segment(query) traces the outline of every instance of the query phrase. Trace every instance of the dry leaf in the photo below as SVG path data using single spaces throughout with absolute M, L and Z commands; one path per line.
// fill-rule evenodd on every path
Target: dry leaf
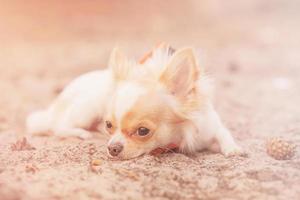
M 29 144 L 26 138 L 24 137 L 21 139 L 16 141 L 16 143 L 11 144 L 11 150 L 14 151 L 32 150 L 35 150 L 36 148 Z

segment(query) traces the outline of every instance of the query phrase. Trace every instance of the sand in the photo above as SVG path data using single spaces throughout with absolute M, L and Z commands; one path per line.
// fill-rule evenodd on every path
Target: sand
M 188 1 L 184 4 L 180 1 L 159 1 L 146 4 L 132 1 L 126 5 L 119 2 L 112 4 L 94 1 L 87 4 L 66 4 L 65 7 L 50 2 L 46 10 L 41 9 L 45 4 L 31 2 L 26 4 L 3 3 L 0 12 L 7 17 L 0 19 L 5 28 L 0 37 L 1 44 L 0 61 L 0 199 L 130 199 L 292 199 L 300 199 L 300 94 L 299 90 L 300 78 L 299 4 L 295 0 L 284 4 L 279 1 L 233 1 L 223 3 L 216 1 Z M 41 137 L 29 136 L 24 128 L 24 123 L 27 113 L 47 106 L 70 80 L 85 72 L 105 67 L 110 49 L 117 43 L 125 47 L 129 54 L 138 57 L 157 42 L 163 40 L 170 42 L 175 48 L 192 44 L 200 53 L 200 62 L 216 80 L 215 105 L 224 122 L 232 132 L 237 141 L 246 151 L 249 156 L 226 158 L 218 153 L 198 152 L 190 156 L 174 152 L 154 156 L 148 155 L 125 161 L 114 161 L 109 159 L 106 153 L 106 144 L 108 136 L 103 133 L 94 133 L 94 138 L 87 140 L 73 138 L 61 139 L 49 136 Z M 266 153 L 265 144 L 268 138 L 280 136 L 298 146 L 295 156 L 288 160 L 275 160 Z

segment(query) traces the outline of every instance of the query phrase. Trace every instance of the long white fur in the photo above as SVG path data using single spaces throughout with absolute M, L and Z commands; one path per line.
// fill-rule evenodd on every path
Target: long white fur
M 187 152 L 194 152 L 205 148 L 209 149 L 212 147 L 212 143 L 216 140 L 220 147 L 221 152 L 225 155 L 229 156 L 237 154 L 245 154 L 242 150 L 235 142 L 228 129 L 224 126 L 219 117 L 213 106 L 212 102 L 213 92 L 213 86 L 212 81 L 205 73 L 205 69 L 197 64 L 197 67 L 200 67 L 200 77 L 197 82 L 197 90 L 201 92 L 202 96 L 206 96 L 198 101 L 204 101 L 198 109 L 190 113 L 188 117 L 190 120 L 186 123 L 179 129 L 185 134 L 180 144 L 180 150 Z M 169 63 L 172 56 L 169 52 L 169 50 L 159 49 L 154 52 L 153 56 L 146 64 L 147 67 L 153 70 L 154 69 L 155 73 L 159 77 L 163 71 L 165 66 Z
M 233 138 L 227 128 L 222 123 L 212 104 L 212 92 L 213 88 L 211 79 L 205 75 L 204 69 L 199 69 L 201 74 L 199 80 L 198 78 L 196 89 L 205 97 L 198 100 L 202 102 L 200 107 L 186 114 L 187 119 L 186 122 L 177 126 L 173 127 L 173 132 L 180 132 L 181 137 L 179 141 L 179 148 L 185 152 L 193 152 L 206 148 L 210 149 L 215 141 L 219 144 L 221 152 L 226 156 L 243 154 L 242 149 L 235 143 Z M 136 84 L 131 84 L 131 81 L 137 79 L 151 79 L 158 80 L 164 71 L 172 56 L 167 49 L 160 48 L 153 52 L 152 57 L 146 61 L 146 63 L 139 67 L 135 67 L 134 70 L 129 70 L 127 76 L 128 80 L 121 83 L 120 90 L 116 92 L 119 94 L 117 98 L 115 98 L 116 104 L 122 104 L 115 107 L 115 113 L 119 113 L 117 121 L 119 122 L 122 118 L 123 114 L 130 110 L 136 99 L 143 93 L 141 88 Z M 178 142 L 178 138 L 160 138 L 160 142 L 164 145 L 164 142 Z M 169 105 L 172 106 L 176 110 L 178 103 L 174 102 L 174 98 L 169 98 Z M 110 143 L 116 139 L 115 137 L 111 137 Z M 147 146 L 143 146 L 145 153 L 147 152 Z M 138 151 L 136 151 L 134 155 L 137 155 Z M 176 137 L 178 134 L 174 134 Z
M 43 134 L 46 132 L 50 132 L 60 136 L 77 136 L 82 138 L 86 138 L 90 136 L 89 132 L 83 129 L 92 124 L 92 121 L 103 116 L 106 108 L 106 104 L 113 90 L 113 80 L 111 72 L 109 69 L 100 71 L 102 70 L 87 73 L 79 77 L 70 83 L 58 97 L 54 101 L 49 107 L 44 110 L 35 112 L 29 115 L 26 123 L 28 132 L 32 134 Z
M 123 75 L 125 70 L 127 79 L 139 77 L 140 79 L 149 77 L 157 79 L 162 73 L 172 57 L 170 53 L 169 49 L 158 48 L 148 60 L 141 66 L 126 61 L 126 68 L 119 65 L 121 63 L 114 64 L 116 68 L 111 68 L 101 71 L 97 71 L 85 74 L 76 79 L 65 88 L 65 89 L 51 105 L 47 109 L 36 112 L 30 115 L 27 120 L 27 124 L 28 132 L 35 134 L 51 131 L 56 135 L 65 136 L 77 136 L 85 138 L 90 136 L 88 131 L 83 128 L 87 126 L 96 118 L 101 118 L 104 116 L 108 101 L 113 92 L 115 83 L 114 70 L 122 70 L 118 76 Z M 197 82 L 197 88 L 207 97 L 201 106 L 187 116 L 188 120 L 179 127 L 175 127 L 174 130 L 183 132 L 179 147 L 182 151 L 191 152 L 205 148 L 210 148 L 214 139 L 219 143 L 222 153 L 227 156 L 244 153 L 234 141 L 229 131 L 222 123 L 212 104 L 211 95 L 212 85 L 202 70 L 201 78 Z M 142 88 L 125 80 L 119 88 L 122 88 L 117 91 L 114 108 L 119 122 L 125 112 L 131 108 L 138 96 L 143 93 Z M 117 57 L 124 61 L 123 56 L 117 55 Z

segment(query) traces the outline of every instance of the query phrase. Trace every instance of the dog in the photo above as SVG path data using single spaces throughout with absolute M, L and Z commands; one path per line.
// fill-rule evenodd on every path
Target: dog
M 108 155 L 113 158 L 122 159 L 128 159 L 151 153 L 159 148 L 164 149 L 176 148 L 182 153 L 191 153 L 205 149 L 221 152 L 225 156 L 245 155 L 244 151 L 235 142 L 230 132 L 223 124 L 212 103 L 212 83 L 205 73 L 204 69 L 198 63 L 194 50 L 190 48 L 174 49 L 165 44 L 161 44 L 138 62 L 128 59 L 117 47 L 112 51 L 107 69 L 90 72 L 79 77 L 69 84 L 47 109 L 35 112 L 29 115 L 26 122 L 28 132 L 33 134 L 52 133 L 58 136 L 76 136 L 82 138 L 88 138 L 92 136 L 88 129 L 96 122 L 101 122 L 97 128 L 98 132 L 104 129 L 111 135 L 107 147 Z

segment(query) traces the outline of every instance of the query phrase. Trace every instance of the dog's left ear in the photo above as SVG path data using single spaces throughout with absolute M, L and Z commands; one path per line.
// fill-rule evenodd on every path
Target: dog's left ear
M 128 60 L 127 58 L 120 49 L 116 47 L 112 50 L 109 61 L 109 67 L 112 69 L 113 75 L 116 81 L 127 79 L 126 78 L 128 74 Z
M 176 51 L 167 65 L 165 70 L 162 74 L 160 78 L 161 82 L 166 85 L 167 89 L 174 95 L 180 98 L 183 98 L 191 92 L 195 87 L 195 83 L 200 73 L 198 68 L 196 59 L 194 51 L 192 48 L 187 48 Z

